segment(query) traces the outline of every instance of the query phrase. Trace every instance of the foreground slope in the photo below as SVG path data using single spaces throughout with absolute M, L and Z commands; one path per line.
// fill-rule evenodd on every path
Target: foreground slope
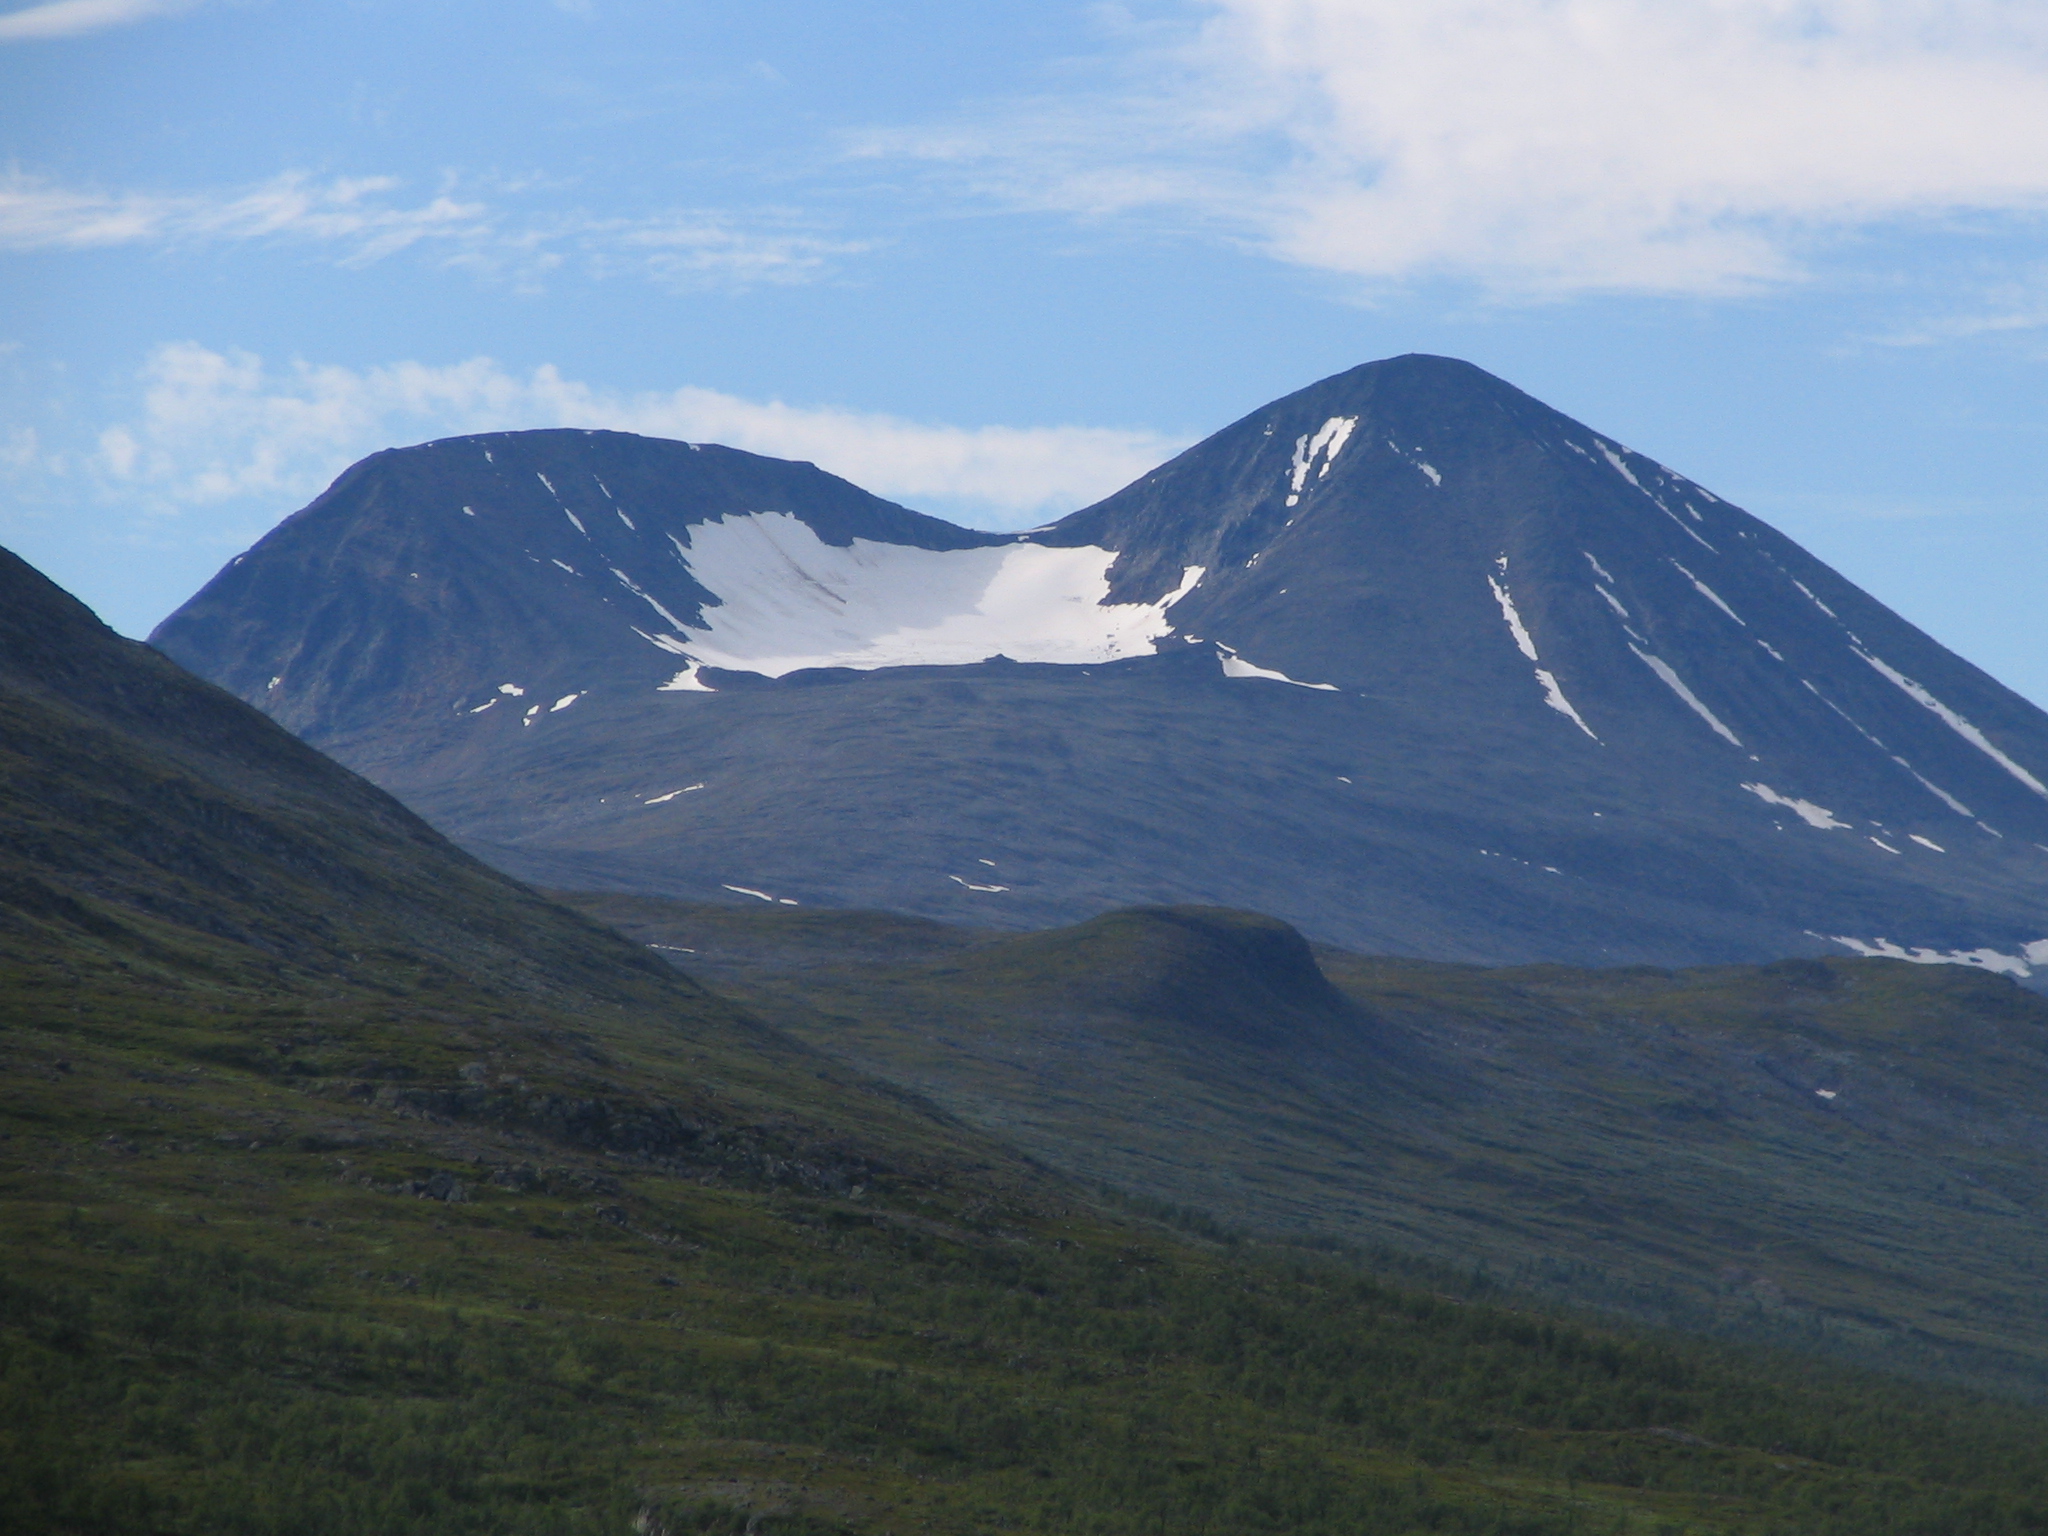
M 1353 369 L 1262 408 L 1103 502 L 1026 536 L 971 533 L 878 500 L 808 466 L 612 433 L 498 433 L 376 455 L 242 556 L 157 631 L 157 644 L 367 774 L 499 867 L 552 884 L 689 897 L 882 907 L 1014 929 L 1075 921 L 1119 904 L 1197 902 L 1270 912 L 1346 948 L 1460 960 L 1695 963 L 1801 953 L 1915 953 L 2030 975 L 2048 928 L 2048 718 L 1743 511 L 1465 363 L 1407 356 Z
M 237 704 L 107 631 L 19 563 L 0 556 L 0 791 L 6 794 L 0 946 L 0 1529 L 102 1535 L 676 1532 L 1513 1532 L 2026 1532 L 2048 1519 L 2048 1428 L 2033 1411 L 1507 1310 L 1485 1295 L 1436 1297 L 1301 1260 L 1278 1262 L 1100 1213 L 988 1141 L 829 1065 L 580 919 L 470 862 L 390 802 Z M 1314 1009 L 1330 999 L 1286 934 L 1251 921 L 1229 951 L 1261 1006 Z M 860 941 L 886 950 L 916 938 L 917 924 L 888 918 Z
M 1050 1164 L 1271 1233 L 1433 1255 L 1583 1303 L 1749 1338 L 1776 1338 L 1906 1370 L 2048 1391 L 2048 1307 L 2035 1280 L 2048 1256 L 2048 1002 L 2006 978 L 1882 959 L 1799 960 L 1688 971 L 1462 967 L 1310 950 L 1286 927 L 1248 914 L 1184 907 L 1113 912 L 1073 928 L 1017 937 L 855 914 L 743 911 L 622 896 L 589 896 L 584 908 L 691 966 L 819 1046 L 999 1133 Z

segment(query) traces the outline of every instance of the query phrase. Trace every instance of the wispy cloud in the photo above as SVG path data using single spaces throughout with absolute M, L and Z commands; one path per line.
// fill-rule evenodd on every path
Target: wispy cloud
M 326 177 L 292 171 L 251 187 L 199 193 L 104 192 L 67 187 L 16 170 L 0 175 L 0 252 L 72 251 L 133 245 L 175 248 L 241 242 L 297 242 L 329 246 L 343 265 L 365 265 L 414 248 L 440 263 L 530 285 L 575 261 L 581 271 L 598 277 L 630 273 L 673 288 L 802 283 L 828 276 L 838 258 L 872 249 L 872 242 L 834 239 L 809 228 L 791 209 L 669 210 L 630 218 L 600 217 L 581 212 L 508 211 L 479 196 L 446 190 L 422 201 L 403 199 L 399 180 L 391 177 Z
M 87 192 L 63 187 L 16 171 L 0 179 L 0 249 L 15 251 L 74 250 L 132 244 L 178 245 L 284 238 L 331 242 L 347 247 L 349 260 L 371 261 L 426 239 L 474 240 L 489 233 L 492 221 L 485 205 L 441 196 L 411 207 L 392 206 L 381 197 L 398 185 L 389 177 L 316 179 L 297 172 L 228 194 L 192 195 Z
M 199 0 L 50 0 L 0 14 L 0 43 L 68 37 L 191 9 Z
M 2038 355 L 2042 344 L 2039 333 L 2048 329 L 2048 268 L 2037 266 L 2009 280 L 1974 284 L 1950 283 L 1944 293 L 1945 303 L 1889 329 L 1861 338 L 1870 344 L 1887 347 L 1927 347 L 1999 337 L 2018 338 L 2026 349 Z
M 144 369 L 139 413 L 98 433 L 97 470 L 123 496 L 150 495 L 164 509 L 264 496 L 284 506 L 308 498 L 350 462 L 383 446 L 466 432 L 554 426 L 612 428 L 693 441 L 714 441 L 764 454 L 809 460 L 880 494 L 914 502 L 936 500 L 988 523 L 1013 525 L 1086 503 L 1133 479 L 1185 444 L 1158 434 L 1088 427 L 964 427 L 835 408 L 754 401 L 702 388 L 622 395 L 563 377 L 551 366 L 518 375 L 483 357 L 439 368 L 410 362 L 360 370 L 299 363 L 274 371 L 255 356 L 184 343 L 159 347 Z
M 873 250 L 876 242 L 830 239 L 802 229 L 794 212 L 754 212 L 744 226 L 725 214 L 705 211 L 677 213 L 636 220 L 575 220 L 564 236 L 587 254 L 591 270 L 602 276 L 621 269 L 636 271 L 665 286 L 690 289 L 710 282 L 746 286 L 806 283 L 829 274 L 837 258 Z
M 1150 214 L 1189 222 L 1301 266 L 1373 281 L 1452 275 L 1525 295 L 1594 290 L 1724 293 L 1798 278 L 1818 242 L 1845 230 L 1966 210 L 2032 217 L 2048 207 L 2048 13 L 2034 0 L 1467 0 L 1448 6 L 1401 0 L 1203 0 L 1168 42 L 1134 34 L 1104 85 L 997 106 L 949 125 L 878 131 L 856 141 L 856 154 L 919 159 L 968 189 L 1020 206 L 1098 218 Z

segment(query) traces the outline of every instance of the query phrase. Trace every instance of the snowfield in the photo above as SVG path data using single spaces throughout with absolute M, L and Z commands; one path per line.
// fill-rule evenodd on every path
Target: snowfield
M 1091 546 L 1058 548 L 1022 543 L 943 551 L 856 539 L 846 547 L 829 546 L 793 514 L 769 512 L 726 517 L 692 527 L 686 562 L 697 581 L 720 600 L 704 609 L 703 626 L 682 629 L 690 656 L 702 664 L 778 677 L 804 668 L 843 667 L 865 670 L 897 666 L 970 664 L 1001 655 L 1020 662 L 1090 664 L 1153 653 L 1153 642 L 1174 632 L 1167 611 L 1200 583 L 1203 567 L 1186 567 L 1181 585 L 1152 604 L 1108 604 L 1108 572 L 1116 552 Z

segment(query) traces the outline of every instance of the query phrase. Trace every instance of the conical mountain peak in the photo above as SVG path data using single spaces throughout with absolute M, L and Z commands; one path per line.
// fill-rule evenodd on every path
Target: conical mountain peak
M 1102 501 L 1028 535 L 971 532 L 878 499 L 811 466 L 615 433 L 543 432 L 456 439 L 369 459 L 237 562 L 157 633 L 160 645 L 390 786 L 506 868 L 559 883 L 731 899 L 871 905 L 1019 927 L 1080 921 L 1112 906 L 1204 904 L 1268 911 L 1321 941 L 1464 960 L 1726 960 L 1855 949 L 1938 954 L 2031 974 L 2048 907 L 2048 717 L 1918 631 L 1763 523 L 1671 470 L 1457 359 L 1415 355 L 1361 365 L 1263 406 Z

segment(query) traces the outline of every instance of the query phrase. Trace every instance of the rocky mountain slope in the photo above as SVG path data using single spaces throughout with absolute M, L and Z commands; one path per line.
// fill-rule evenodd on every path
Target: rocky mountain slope
M 1693 963 L 1829 953 L 1940 955 L 2027 977 L 2048 952 L 2048 716 L 1922 634 L 1753 516 L 1465 363 L 1417 355 L 1362 366 L 1263 407 L 1098 505 L 1026 535 L 974 534 L 879 501 L 807 466 L 611 433 L 543 432 L 456 439 L 372 457 L 235 562 L 156 632 L 155 643 L 371 777 L 490 862 L 551 884 L 735 901 L 871 906 L 1005 927 L 1047 926 L 1131 903 L 1211 903 L 1268 912 L 1350 949 L 1464 960 Z

